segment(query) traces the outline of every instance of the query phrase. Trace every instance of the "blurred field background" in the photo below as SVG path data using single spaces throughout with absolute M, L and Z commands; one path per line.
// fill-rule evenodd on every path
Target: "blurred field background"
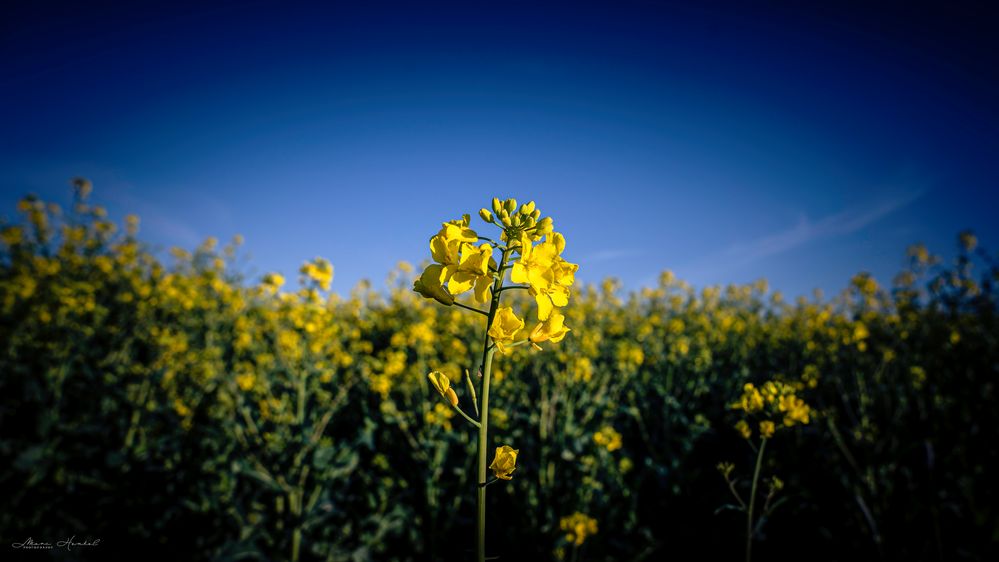
M 300 285 L 271 274 L 252 280 L 241 272 L 239 241 L 205 243 L 161 259 L 142 242 L 139 217 L 115 225 L 87 196 L 89 184 L 79 181 L 70 209 L 27 196 L 0 231 L 0 533 L 6 541 L 31 537 L 101 537 L 103 551 L 52 553 L 58 559 L 141 552 L 143 558 L 185 560 L 288 560 L 297 541 L 303 560 L 460 560 L 471 550 L 473 435 L 428 386 L 426 372 L 442 370 L 462 389 L 460 375 L 475 362 L 482 328 L 476 316 L 423 299 L 411 291 L 414 267 L 402 262 L 382 285 L 360 284 L 344 296 L 326 291 L 333 271 L 322 258 L 303 263 Z M 994 406 L 999 360 L 995 256 L 984 251 L 971 233 L 961 233 L 955 259 L 943 261 L 921 245 L 907 249 L 908 266 L 889 287 L 858 274 L 838 296 L 787 301 L 765 282 L 695 290 L 666 271 L 655 286 L 624 294 L 613 279 L 577 288 L 566 314 L 572 333 L 542 353 L 523 349 L 496 361 L 492 433 L 521 449 L 516 477 L 490 495 L 490 550 L 507 560 L 572 558 L 582 560 L 738 559 L 742 556 L 743 518 L 720 508 L 731 501 L 716 464 L 731 461 L 745 483 L 754 454 L 732 426 L 739 417 L 730 407 L 746 383 L 777 379 L 795 387 L 815 411 L 810 424 L 775 436 L 763 470 L 785 481 L 784 502 L 766 523 L 755 551 L 759 560 L 994 560 L 999 542 L 999 495 L 992 479 L 999 471 L 999 410 Z M 598 530 L 575 549 L 558 523 L 577 512 L 596 519 Z

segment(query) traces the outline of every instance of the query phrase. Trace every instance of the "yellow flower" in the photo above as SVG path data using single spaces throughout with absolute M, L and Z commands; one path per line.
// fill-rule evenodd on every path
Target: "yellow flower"
M 735 426 L 735 429 L 741 434 L 744 439 L 750 439 L 752 435 L 752 431 L 748 423 L 744 420 L 740 420 Z
M 249 391 L 254 387 L 255 381 L 255 376 L 251 373 L 244 373 L 236 376 L 236 380 L 237 384 L 241 390 L 245 391 Z
M 555 244 L 547 240 L 535 246 L 531 243 L 529 236 L 525 233 L 521 235 L 520 246 L 520 258 L 514 263 L 511 273 L 511 280 L 515 283 L 527 283 L 535 291 L 542 290 L 555 280 L 552 270 L 555 260 L 559 256 Z
M 469 290 L 474 286 L 475 290 L 475 301 L 482 303 L 488 301 L 491 293 L 492 277 L 489 272 L 493 248 L 488 244 L 483 244 L 476 248 L 470 244 L 464 244 L 457 268 L 448 281 L 448 291 L 453 295 L 461 294 Z
M 752 383 L 746 383 L 744 386 L 744 391 L 738 402 L 731 407 L 735 409 L 741 409 L 748 413 L 756 412 L 762 409 L 764 405 L 764 399 L 760 392 L 756 389 Z
M 489 467 L 494 473 L 497 478 L 505 480 L 512 480 L 512 474 L 516 469 L 516 462 L 519 451 L 514 449 L 507 445 L 496 448 L 495 456 Z
M 458 405 L 458 399 L 456 394 L 452 388 L 450 388 L 450 381 L 448 377 L 439 371 L 431 371 L 428 375 L 429 380 L 436 390 L 454 406 Z
M 603 426 L 598 432 L 594 434 L 593 439 L 596 444 L 605 447 L 610 453 L 622 447 L 622 437 L 620 433 L 615 430 L 612 426 Z
M 553 313 L 544 321 L 537 324 L 530 334 L 529 339 L 534 347 L 539 350 L 542 348 L 536 344 L 549 340 L 555 343 L 562 341 L 567 333 L 571 330 L 564 325 L 565 316 L 559 313 Z
M 779 411 L 785 413 L 784 422 L 785 426 L 790 427 L 798 423 L 807 425 L 810 421 L 810 417 L 811 409 L 804 401 L 792 394 L 787 394 L 780 397 L 778 404 Z
M 535 297 L 538 307 L 538 320 L 546 320 L 554 307 L 562 307 L 568 304 L 569 288 L 574 282 L 574 274 L 578 269 L 578 265 L 566 262 L 560 255 L 564 249 L 565 243 L 564 237 L 558 233 L 547 235 L 545 241 L 533 246 L 529 236 L 523 232 L 519 245 L 520 257 L 511 270 L 511 280 L 516 283 L 528 283 L 530 294 Z
M 759 425 L 759 429 L 760 433 L 763 438 L 769 438 L 773 436 L 775 430 L 775 426 L 774 422 L 768 420 L 766 421 L 761 421 Z
M 276 292 L 285 282 L 285 278 L 281 275 L 277 273 L 269 273 L 263 277 L 262 284 L 270 290 Z
M 442 265 L 434 264 L 427 267 L 419 279 L 414 282 L 413 290 L 426 298 L 432 298 L 446 306 L 451 306 L 454 301 L 454 297 L 442 285 L 444 273 Z
M 511 307 L 500 307 L 496 312 L 494 319 L 488 333 L 501 353 L 506 353 L 505 345 L 513 343 L 514 338 L 519 331 L 524 328 L 524 321 L 516 316 Z
M 588 536 L 595 535 L 598 531 L 597 520 L 582 513 L 577 512 L 570 516 L 561 518 L 560 523 L 560 529 L 566 532 L 566 540 L 577 546 L 581 546 Z
M 317 257 L 313 260 L 302 265 L 300 269 L 300 273 L 305 279 L 313 281 L 323 290 L 329 290 L 331 282 L 333 278 L 333 268 L 330 262 L 326 259 Z
M 470 219 L 466 214 L 461 220 L 443 223 L 440 231 L 429 240 L 432 257 L 436 263 L 427 267 L 421 276 L 414 284 L 414 291 L 427 298 L 433 298 L 448 307 L 454 303 L 453 295 L 464 291 L 453 293 L 443 286 L 458 272 L 461 266 L 460 255 L 463 246 L 477 241 L 477 234 L 468 227 Z M 466 269 L 473 273 L 480 264 L 474 259 L 469 261 L 470 255 L 466 260 Z M 471 288 L 471 283 L 465 289 Z M 477 289 L 477 299 L 480 294 Z M 489 264 L 486 259 L 486 268 Z M 458 287 L 463 287 L 459 282 Z

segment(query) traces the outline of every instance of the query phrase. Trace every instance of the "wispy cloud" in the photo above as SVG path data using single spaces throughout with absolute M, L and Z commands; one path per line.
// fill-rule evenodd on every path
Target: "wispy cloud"
M 761 259 L 783 253 L 800 247 L 817 240 L 846 235 L 857 232 L 916 200 L 924 194 L 925 190 L 915 190 L 868 205 L 848 209 L 813 221 L 803 214 L 794 225 L 786 229 L 749 240 L 737 242 L 717 253 L 706 256 L 685 268 L 687 276 L 697 276 L 713 274 L 743 266 Z
M 597 251 L 587 256 L 584 261 L 589 262 L 594 262 L 609 261 L 634 257 L 642 255 L 643 251 L 639 249 L 628 249 L 622 248 L 620 249 L 606 249 Z

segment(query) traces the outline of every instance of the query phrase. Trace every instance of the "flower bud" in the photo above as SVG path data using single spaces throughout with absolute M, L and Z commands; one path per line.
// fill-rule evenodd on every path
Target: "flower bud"
M 494 197 L 492 200 L 492 208 L 494 213 L 499 214 L 500 214 L 501 209 L 503 208 L 502 204 L 499 199 Z
M 536 232 L 540 235 L 545 235 L 553 231 L 553 222 L 550 217 L 546 217 L 537 222 Z
M 505 207 L 508 213 L 513 213 L 517 207 L 517 203 L 516 199 L 511 198 L 506 200 Z
M 494 219 L 492 214 L 487 208 L 483 208 L 479 210 L 479 215 L 486 223 L 493 223 Z
M 450 389 L 450 381 L 448 377 L 439 371 L 433 371 L 428 374 L 428 378 L 433 386 L 442 396 L 446 396 L 446 392 Z
M 534 209 L 531 214 L 531 217 L 536 221 L 540 219 L 541 215 L 540 210 L 536 209 Z
M 519 215 L 513 215 L 511 218 L 512 224 L 515 228 L 521 226 L 521 215 L 517 214 Z
M 531 201 L 523 205 L 522 205 L 520 210 L 521 214 L 526 215 L 530 215 L 535 209 L 535 202 Z

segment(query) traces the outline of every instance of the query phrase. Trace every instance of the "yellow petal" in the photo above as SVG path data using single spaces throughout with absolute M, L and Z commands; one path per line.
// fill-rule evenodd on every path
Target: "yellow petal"
M 538 319 L 543 321 L 548 318 L 553 308 L 552 301 L 550 297 L 546 294 L 539 294 L 535 297 L 538 308 Z

